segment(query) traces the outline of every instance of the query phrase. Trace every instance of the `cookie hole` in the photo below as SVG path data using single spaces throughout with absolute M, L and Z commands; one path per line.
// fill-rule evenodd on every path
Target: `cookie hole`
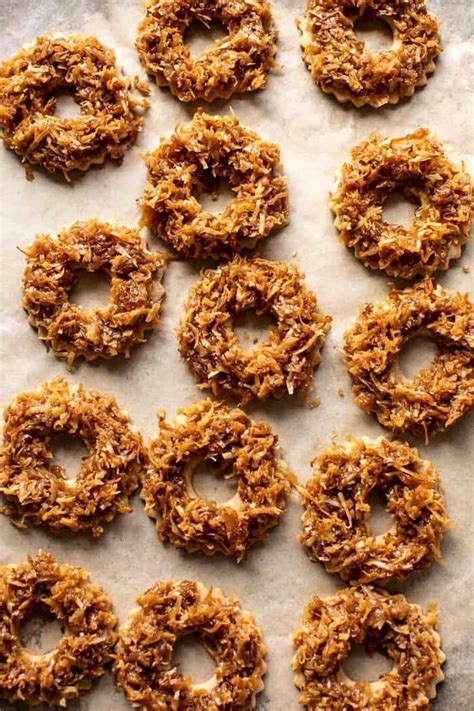
M 266 314 L 257 314 L 251 310 L 247 310 L 236 316 L 234 320 L 233 328 L 236 335 L 242 348 L 250 351 L 262 343 L 269 340 L 269 333 L 275 326 L 275 320 Z
M 202 207 L 203 211 L 216 215 L 222 213 L 225 209 L 235 198 L 235 194 L 230 187 L 225 181 L 219 181 L 216 185 L 215 191 L 210 192 L 203 190 L 197 197 Z
M 359 40 L 364 41 L 365 48 L 369 53 L 376 54 L 381 52 L 390 50 L 393 45 L 393 34 L 389 25 L 380 19 L 364 16 L 356 21 L 354 25 L 354 30 Z
M 54 114 L 58 118 L 62 120 L 76 118 L 80 115 L 81 111 L 79 104 L 76 102 L 72 93 L 65 91 L 61 91 L 55 94 L 56 106 Z
M 60 466 L 65 470 L 66 478 L 70 480 L 75 480 L 80 470 L 82 460 L 89 455 L 87 448 L 81 439 L 73 436 L 65 432 L 58 432 L 51 435 L 51 444 L 53 452 L 53 459 L 49 462 L 50 469 L 56 466 Z
M 206 682 L 212 678 L 216 670 L 215 662 L 202 643 L 200 636 L 196 633 L 192 633 L 179 637 L 174 647 L 172 657 L 172 665 L 177 666 L 181 674 L 192 678 L 194 684 L 201 684 Z
M 409 379 L 413 379 L 419 371 L 431 364 L 438 351 L 436 343 L 425 335 L 420 335 L 412 338 L 405 344 L 399 355 L 398 362 L 399 367 L 403 375 Z
M 188 26 L 184 35 L 184 41 L 190 50 L 193 58 L 198 57 L 204 53 L 216 42 L 225 38 L 229 34 L 222 22 L 216 19 L 207 24 L 197 21 Z
M 70 293 L 70 301 L 85 310 L 100 307 L 105 307 L 108 303 L 110 292 L 110 284 L 106 276 L 100 271 L 90 272 L 85 270 L 78 270 L 75 275 L 76 281 Z
M 21 645 L 31 654 L 40 655 L 49 653 L 56 648 L 63 634 L 60 623 L 55 617 L 45 610 L 32 614 L 21 624 L 19 632 L 19 637 Z
M 343 663 L 343 671 L 352 681 L 364 681 L 369 683 L 377 681 L 383 675 L 389 672 L 393 666 L 392 662 L 387 658 L 381 654 L 375 651 L 369 655 L 363 644 L 354 644 L 351 648 L 350 653 Z
M 403 226 L 401 227 L 409 228 L 413 222 L 415 217 L 416 206 L 411 202 L 407 200 L 401 192 L 395 190 L 390 193 L 383 206 L 383 220 L 388 223 Z
M 368 502 L 370 507 L 369 524 L 373 536 L 377 536 L 385 534 L 389 529 L 393 527 L 394 519 L 386 509 L 386 504 L 385 499 L 381 492 L 376 489 L 372 491 Z
M 221 504 L 227 502 L 235 496 L 237 487 L 235 479 L 231 477 L 233 470 L 229 467 L 224 470 L 213 468 L 208 462 L 201 462 L 194 471 L 192 477 L 192 488 L 198 497 Z

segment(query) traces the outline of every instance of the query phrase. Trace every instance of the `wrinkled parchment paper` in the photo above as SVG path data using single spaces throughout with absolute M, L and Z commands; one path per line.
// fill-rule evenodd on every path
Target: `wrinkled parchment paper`
M 339 104 L 315 87 L 301 60 L 294 16 L 303 13 L 304 0 L 273 0 L 274 14 L 280 35 L 278 57 L 282 70 L 273 72 L 266 91 L 209 105 L 207 111 L 223 114 L 233 108 L 245 125 L 280 145 L 290 191 L 291 223 L 259 249 L 265 257 L 294 261 L 305 271 L 309 286 L 317 292 L 321 308 L 335 320 L 314 382 L 322 404 L 313 410 L 295 398 L 249 406 L 251 415 L 267 420 L 279 434 L 286 460 L 303 482 L 310 475 L 310 460 L 337 435 L 379 436 L 383 429 L 353 403 L 347 374 L 337 350 L 345 329 L 354 321 L 360 304 L 384 296 L 388 278 L 368 272 L 338 240 L 328 207 L 328 192 L 336 171 L 353 144 L 375 129 L 389 136 L 402 135 L 424 124 L 441 136 L 453 161 L 465 160 L 473 173 L 473 104 L 469 94 L 469 64 L 472 60 L 470 0 L 431 0 L 430 5 L 443 21 L 444 53 L 426 88 L 394 108 L 356 110 Z M 46 351 L 22 312 L 20 282 L 25 260 L 18 249 L 30 244 L 37 232 L 56 232 L 62 225 L 96 216 L 134 225 L 138 219 L 136 200 L 145 185 L 145 168 L 139 153 L 154 148 L 163 134 L 169 135 L 178 121 L 190 121 L 196 106 L 178 103 L 167 91 L 154 87 L 143 133 L 137 145 L 128 152 L 121 168 L 111 164 L 91 170 L 70 184 L 35 170 L 35 182 L 27 183 L 23 166 L 13 153 L 0 147 L 1 255 L 1 402 L 6 405 L 17 392 L 30 389 L 60 373 L 73 381 L 114 394 L 146 438 L 156 433 L 156 410 L 163 407 L 171 418 L 177 409 L 203 397 L 177 352 L 175 331 L 188 289 L 198 276 L 200 265 L 183 261 L 170 264 L 165 279 L 167 295 L 161 324 L 128 360 L 81 366 L 68 375 L 64 364 Z M 134 498 L 132 514 L 119 516 L 97 541 L 85 535 L 54 535 L 34 527 L 18 532 L 5 517 L 0 517 L 0 563 L 19 562 L 40 548 L 51 550 L 58 560 L 82 566 L 108 591 L 122 623 L 136 596 L 158 580 L 192 578 L 219 586 L 255 613 L 269 649 L 265 691 L 258 698 L 259 711 L 290 711 L 299 708 L 292 680 L 290 633 L 297 628 L 304 605 L 312 594 L 329 595 L 341 586 L 337 577 L 329 577 L 320 565 L 310 561 L 297 541 L 301 507 L 296 494 L 277 530 L 239 566 L 226 559 L 184 553 L 160 543 L 138 497 Z M 447 711 L 471 709 L 474 616 L 472 562 L 474 502 L 472 490 L 472 419 L 466 418 L 427 445 L 416 441 L 422 454 L 434 462 L 442 476 L 450 514 L 457 526 L 446 535 L 443 546 L 445 562 L 393 588 L 424 605 L 433 599 L 439 603 L 442 642 L 448 658 L 445 683 L 439 687 L 435 707 Z M 139 0 L 41 0 L 0 0 L 2 59 L 44 31 L 87 31 L 115 49 L 119 63 L 130 77 L 141 71 L 133 45 L 141 10 Z M 130 706 L 109 673 L 70 707 L 76 711 L 124 711 Z M 472 276 L 461 269 L 473 261 L 470 247 L 440 280 L 443 285 L 465 291 L 472 287 Z M 163 248 L 152 238 L 152 249 Z M 1 711 L 12 708 L 0 702 Z

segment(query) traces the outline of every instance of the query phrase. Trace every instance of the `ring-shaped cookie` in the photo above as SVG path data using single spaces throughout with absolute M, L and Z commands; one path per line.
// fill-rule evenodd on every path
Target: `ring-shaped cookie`
M 368 104 L 376 108 L 388 103 L 395 104 L 403 97 L 413 96 L 416 88 L 427 84 L 427 75 L 435 71 L 435 60 L 441 52 L 439 21 L 428 12 L 425 0 L 308 0 L 304 19 L 298 21 L 303 51 L 303 59 L 315 81 L 325 93 L 331 93 L 341 102 L 351 101 L 357 108 Z M 356 36 L 355 23 L 363 17 L 382 21 L 391 27 L 394 39 L 392 49 L 377 53 L 368 51 L 363 41 Z
M 290 490 L 289 471 L 280 457 L 277 437 L 265 423 L 252 420 L 240 409 L 207 399 L 180 410 L 178 416 L 170 424 L 161 419 L 159 437 L 151 442 L 149 448 L 149 464 L 143 479 L 142 497 L 145 501 L 145 511 L 156 520 L 157 533 L 162 540 L 191 551 L 201 550 L 209 556 L 219 552 L 227 556 L 234 556 L 239 562 L 254 544 L 265 539 L 270 528 L 276 525 L 286 506 L 286 497 Z M 236 495 L 222 504 L 200 497 L 192 487 L 193 472 L 203 462 L 207 463 L 212 474 L 237 481 Z
M 159 86 L 167 86 L 178 99 L 186 102 L 202 99 L 210 102 L 217 98 L 229 98 L 232 94 L 263 89 L 266 85 L 268 74 L 274 64 L 277 37 L 268 0 L 147 0 L 145 16 L 139 25 L 136 45 L 139 56 L 147 71 L 154 76 Z M 184 37 L 186 30 L 196 21 L 208 27 L 213 19 L 220 21 L 228 32 L 227 36 L 215 42 L 199 56 L 193 57 Z
M 171 138 L 162 141 L 159 147 L 146 157 L 148 179 L 141 202 L 142 223 L 171 246 L 178 255 L 189 258 L 215 258 L 228 257 L 246 248 L 252 247 L 276 228 L 283 226 L 288 220 L 288 195 L 286 179 L 281 173 L 280 152 L 277 145 L 262 140 L 258 135 L 242 126 L 235 115 L 212 117 L 198 110 L 189 126 L 179 125 Z M 198 198 L 200 193 L 218 194 L 221 181 L 225 181 L 236 196 L 218 215 L 204 210 Z
M 474 403 L 474 308 L 467 295 L 445 289 L 426 278 L 413 286 L 401 290 L 393 289 L 385 299 L 362 307 L 355 325 L 345 333 L 344 350 L 346 363 L 352 380 L 356 403 L 365 410 L 374 414 L 382 425 L 393 430 L 407 430 L 417 434 L 424 434 L 427 439 L 430 432 L 447 428 L 470 410 Z M 405 376 L 398 365 L 398 355 L 406 342 L 417 335 L 429 336 L 437 344 L 438 351 L 431 363 L 410 379 Z
M 90 530 L 96 536 L 103 531 L 103 524 L 110 521 L 119 513 L 129 512 L 128 499 L 136 488 L 144 459 L 142 440 L 135 428 L 130 425 L 127 414 L 119 408 L 113 397 L 78 386 L 71 386 L 63 379 L 59 377 L 34 391 L 20 394 L 9 404 L 4 413 L 3 440 L 1 451 L 0 490 L 7 502 L 3 510 L 21 527 L 30 522 L 57 530 Z M 51 462 L 53 455 L 51 436 L 62 431 L 81 439 L 90 453 L 82 461 L 76 479 L 68 479 L 64 468 Z
M 132 704 L 148 711 L 188 709 L 194 711 L 246 711 L 255 707 L 257 694 L 263 689 L 262 677 L 267 669 L 264 659 L 266 650 L 262 640 L 262 635 L 251 613 L 242 609 L 237 599 L 225 597 L 219 588 L 207 588 L 200 582 L 185 580 L 174 584 L 170 582 L 158 583 L 137 599 L 139 607 L 131 612 L 127 621 L 120 631 L 115 668 L 115 679 Z M 206 683 L 194 684 L 192 678 L 182 675 L 172 661 L 173 649 L 177 639 L 191 633 L 198 634 L 203 645 L 216 663 L 215 673 Z
M 5 144 L 31 164 L 38 164 L 50 172 L 61 172 L 67 180 L 73 170 L 86 171 L 91 165 L 103 163 L 106 157 L 120 161 L 124 155 L 124 147 L 135 141 L 144 121 L 138 112 L 148 104 L 133 96 L 129 90 L 129 81 L 117 70 L 115 53 L 93 37 L 74 35 L 68 36 L 50 35 L 38 37 L 13 57 L 0 65 L 0 126 Z M 56 117 L 57 95 L 61 91 L 71 92 L 81 111 L 77 117 L 63 118 Z
M 462 166 L 453 165 L 447 158 L 442 144 L 425 129 L 421 128 L 401 138 L 385 139 L 376 133 L 352 149 L 350 158 L 338 175 L 338 182 L 331 196 L 330 206 L 335 215 L 335 224 L 344 243 L 354 250 L 355 256 L 367 267 L 384 271 L 391 276 L 411 279 L 418 275 L 429 275 L 438 270 L 447 270 L 451 259 L 460 257 L 462 245 L 469 239 L 472 210 L 472 180 Z M 408 201 L 417 205 L 412 223 L 407 227 L 386 222 L 383 218 L 383 205 L 392 192 L 398 189 Z
M 292 662 L 295 684 L 300 691 L 299 702 L 309 710 L 324 709 L 331 711 L 361 710 L 382 711 L 418 711 L 429 708 L 430 702 L 436 695 L 436 685 L 445 678 L 441 667 L 446 658 L 440 647 L 440 636 L 435 630 L 437 619 L 436 607 L 431 604 L 425 614 L 419 605 L 408 603 L 403 594 L 391 595 L 367 586 L 339 590 L 333 597 L 325 599 L 314 596 L 305 607 L 301 628 L 293 637 L 296 653 Z M 345 674 L 343 664 L 353 644 L 363 644 L 369 651 L 377 651 L 393 662 L 393 668 L 374 682 L 354 681 Z
M 232 396 L 244 403 L 252 399 L 264 399 L 271 395 L 277 397 L 297 392 L 304 393 L 311 387 L 314 367 L 321 361 L 320 352 L 333 319 L 318 312 L 316 295 L 305 286 L 303 275 L 295 265 L 271 261 L 260 258 L 248 259 L 237 257 L 230 262 L 204 272 L 200 280 L 191 288 L 178 332 L 180 352 L 195 375 L 201 388 L 209 388 L 217 396 Z M 266 340 L 249 352 L 242 347 L 233 328 L 233 319 L 246 310 L 253 310 L 257 315 L 265 314 L 277 319 Z
M 348 438 L 342 445 L 334 444 L 319 454 L 313 462 L 313 475 L 301 490 L 305 509 L 302 519 L 302 530 L 299 539 L 312 559 L 323 563 L 328 573 L 338 573 L 343 580 L 349 580 L 353 583 L 373 583 L 382 584 L 394 580 L 401 580 L 435 560 L 441 558 L 440 546 L 443 532 L 449 525 L 438 473 L 430 462 L 421 459 L 416 450 L 401 442 L 392 442 L 382 437 L 372 441 L 364 437 L 360 439 Z M 376 491 L 383 496 L 387 512 L 393 517 L 393 524 L 387 532 L 377 535 L 372 534 L 370 522 L 370 494 Z
M 109 597 L 98 585 L 89 582 L 88 575 L 82 568 L 57 564 L 50 552 L 41 551 L 34 557 L 29 557 L 25 564 L 0 566 L 0 698 L 6 699 L 8 703 L 24 702 L 32 706 L 45 703 L 56 708 L 63 707 L 90 687 L 95 679 L 103 675 L 105 668 L 114 658 L 114 648 L 117 636 L 114 630 L 117 623 Z M 63 627 L 63 635 L 54 649 L 50 652 L 39 654 L 31 652 L 21 644 L 19 633 L 22 624 L 29 616 L 42 613 L 54 616 Z
M 61 230 L 58 236 L 40 235 L 26 251 L 26 267 L 23 278 L 23 306 L 27 312 L 29 323 L 37 329 L 39 337 L 60 358 L 65 358 L 70 366 L 79 356 L 90 362 L 98 358 L 109 359 L 121 354 L 128 358 L 131 346 L 146 341 L 146 332 L 154 327 L 159 321 L 164 292 L 161 282 L 164 270 L 165 258 L 163 254 L 149 252 L 136 230 L 113 224 L 90 220 L 86 222 L 79 221 Z M 109 300 L 105 307 L 96 307 L 86 310 L 70 301 L 70 293 L 77 280 L 79 270 L 102 272 L 110 282 Z

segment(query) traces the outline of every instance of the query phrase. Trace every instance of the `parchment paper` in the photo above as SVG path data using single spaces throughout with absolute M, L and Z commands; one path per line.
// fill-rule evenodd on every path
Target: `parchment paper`
M 362 303 L 384 296 L 389 279 L 368 272 L 338 240 L 328 206 L 328 191 L 351 146 L 374 130 L 396 137 L 425 124 L 442 138 L 453 161 L 465 160 L 473 173 L 472 99 L 468 67 L 472 59 L 470 0 L 431 0 L 430 5 L 443 22 L 444 53 L 426 88 L 394 108 L 356 110 L 339 104 L 316 88 L 302 62 L 294 17 L 303 13 L 304 0 L 273 0 L 274 12 L 280 35 L 278 57 L 283 69 L 272 74 L 266 91 L 210 105 L 206 110 L 223 114 L 233 108 L 245 125 L 280 145 L 290 191 L 291 223 L 259 249 L 265 257 L 295 261 L 306 273 L 309 286 L 317 292 L 321 308 L 335 320 L 314 382 L 322 404 L 313 410 L 295 398 L 249 406 L 250 415 L 267 420 L 279 434 L 286 460 L 303 482 L 310 474 L 310 460 L 337 435 L 379 436 L 383 429 L 353 403 L 347 372 L 336 349 Z M 177 121 L 190 121 L 196 106 L 183 104 L 154 86 L 142 136 L 121 165 L 91 170 L 70 185 L 36 170 L 34 183 L 26 182 L 23 166 L 13 153 L 0 147 L 1 245 L 1 402 L 6 405 L 17 392 L 30 389 L 60 373 L 70 380 L 114 394 L 146 438 L 156 433 L 155 410 L 163 407 L 171 418 L 177 409 L 203 397 L 179 355 L 175 332 L 188 288 L 198 276 L 200 265 L 183 261 L 170 264 L 165 280 L 167 295 L 161 324 L 131 358 L 98 365 L 82 365 L 72 373 L 44 347 L 28 324 L 20 304 L 20 282 L 25 260 L 17 248 L 30 244 L 37 232 L 56 232 L 64 224 L 97 216 L 133 225 L 139 220 L 136 202 L 146 179 L 140 152 L 154 148 L 163 134 L 171 134 Z M 303 607 L 312 594 L 331 595 L 342 583 L 309 560 L 296 540 L 302 508 L 295 495 L 278 529 L 240 565 L 222 558 L 183 553 L 160 543 L 138 497 L 134 497 L 133 514 L 119 516 L 97 541 L 87 536 L 53 535 L 35 526 L 21 532 L 0 516 L 0 563 L 19 562 L 42 547 L 53 552 L 58 560 L 83 566 L 109 593 L 122 623 L 136 597 L 157 580 L 191 578 L 219 586 L 255 613 L 269 649 L 265 691 L 259 697 L 259 711 L 290 711 L 299 708 L 292 680 L 290 633 L 298 627 Z M 472 462 L 473 456 L 472 419 L 466 418 L 427 445 L 416 441 L 422 454 L 433 461 L 442 475 L 450 515 L 458 525 L 444 537 L 444 562 L 391 589 L 403 591 L 412 602 L 439 602 L 441 639 L 448 658 L 445 683 L 439 688 L 435 707 L 447 711 L 463 711 L 472 708 L 472 669 L 474 624 L 472 558 L 473 526 Z M 141 71 L 133 44 L 141 12 L 139 0 L 41 0 L 0 0 L 2 59 L 44 31 L 88 31 L 115 49 L 120 63 L 130 77 Z M 70 707 L 75 711 L 124 711 L 130 706 L 108 674 Z M 461 269 L 473 261 L 470 247 L 439 280 L 443 285 L 465 291 L 472 287 L 472 276 Z M 151 240 L 153 250 L 163 246 Z

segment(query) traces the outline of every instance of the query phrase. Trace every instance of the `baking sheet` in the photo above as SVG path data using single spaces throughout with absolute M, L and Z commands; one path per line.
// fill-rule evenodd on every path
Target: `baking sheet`
M 310 459 L 336 435 L 377 436 L 384 430 L 353 403 L 347 374 L 337 350 L 345 329 L 353 322 L 361 303 L 384 296 L 388 278 L 367 272 L 338 240 L 328 207 L 328 192 L 335 173 L 352 145 L 375 129 L 389 136 L 402 135 L 423 124 L 441 136 L 453 161 L 464 160 L 473 173 L 473 107 L 468 65 L 473 59 L 471 2 L 465 1 L 431 0 L 430 7 L 443 21 L 444 53 L 427 87 L 395 108 L 357 110 L 340 104 L 317 89 L 301 60 L 294 17 L 303 12 L 304 0 L 273 0 L 274 13 L 280 35 L 278 57 L 283 69 L 272 74 L 266 91 L 207 106 L 209 113 L 226 113 L 232 106 L 244 124 L 280 145 L 290 191 L 291 223 L 262 246 L 259 252 L 270 259 L 293 260 L 305 271 L 309 286 L 317 292 L 322 310 L 335 319 L 314 381 L 321 406 L 312 410 L 295 398 L 248 406 L 249 414 L 267 420 L 280 435 L 285 458 L 302 482 L 310 475 Z M 19 391 L 31 389 L 58 374 L 66 374 L 70 381 L 113 393 L 146 438 L 156 433 L 156 410 L 163 407 L 171 418 L 179 408 L 203 397 L 184 363 L 178 357 L 175 333 L 186 292 L 198 275 L 200 265 L 184 261 L 170 264 L 165 280 L 167 293 L 162 322 L 130 359 L 79 367 L 68 375 L 64 364 L 47 352 L 27 322 L 20 304 L 20 281 L 25 261 L 18 249 L 30 244 L 36 232 L 56 232 L 64 224 L 96 216 L 133 225 L 139 220 L 136 202 L 146 179 L 140 152 L 155 148 L 161 135 L 170 134 L 178 121 L 190 121 L 196 106 L 181 104 L 166 91 L 154 87 L 143 133 L 120 167 L 108 164 L 102 169 L 94 169 L 69 184 L 35 170 L 35 182 L 27 183 L 23 167 L 15 154 L 0 147 L 1 305 L 0 357 L 3 370 L 0 398 L 4 405 Z M 296 711 L 297 695 L 292 682 L 290 633 L 297 628 L 304 605 L 312 594 L 328 595 L 341 586 L 337 577 L 328 576 L 320 565 L 310 562 L 296 538 L 302 508 L 295 495 L 278 529 L 239 566 L 227 559 L 184 553 L 160 543 L 138 497 L 134 497 L 133 514 L 119 516 L 97 541 L 85 535 L 54 535 L 34 527 L 19 532 L 0 516 L 0 563 L 22 561 L 40 548 L 51 550 L 58 560 L 83 566 L 109 593 L 122 623 L 136 596 L 158 580 L 192 578 L 219 586 L 255 613 L 269 649 L 265 691 L 258 698 L 259 711 Z M 446 535 L 443 546 L 445 562 L 394 587 L 415 602 L 437 601 L 440 608 L 440 630 L 447 657 L 446 682 L 439 687 L 435 708 L 462 711 L 471 707 L 474 624 L 472 551 L 474 502 L 472 490 L 472 418 L 466 418 L 426 446 L 418 442 L 421 453 L 433 461 L 442 475 L 450 515 L 458 526 Z M 2 59 L 43 31 L 88 31 L 116 50 L 119 62 L 130 76 L 141 71 L 132 43 L 141 13 L 139 0 L 41 0 L 0 0 Z M 108 673 L 86 694 L 70 706 L 75 711 L 125 711 L 130 706 Z M 471 247 L 439 280 L 443 285 L 465 291 L 472 287 L 472 276 L 461 268 L 473 263 Z M 151 248 L 161 248 L 157 240 L 151 240 Z M 2 711 L 13 708 L 0 702 Z

